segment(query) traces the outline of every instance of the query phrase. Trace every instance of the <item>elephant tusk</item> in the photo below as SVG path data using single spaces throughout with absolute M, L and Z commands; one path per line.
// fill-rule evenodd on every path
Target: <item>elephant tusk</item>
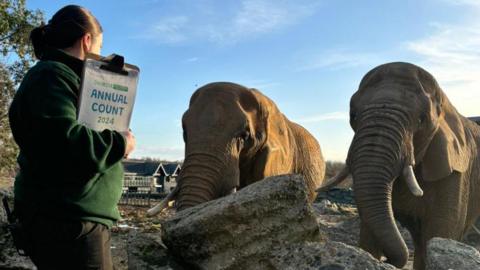
M 423 191 L 419 185 L 414 173 L 412 164 L 408 166 L 406 166 L 403 171 L 403 175 L 409 189 L 412 193 L 414 196 L 418 196 L 419 197 L 423 196 Z
M 237 188 L 235 187 L 233 188 L 226 193 L 225 195 L 229 195 L 233 194 L 237 192 Z
M 473 223 L 472 227 L 476 233 L 480 235 L 480 231 Z
M 164 209 L 168 207 L 169 200 L 168 202 L 167 198 L 163 200 L 155 206 L 147 211 L 146 216 L 150 217 L 153 216 L 157 215 L 159 213 Z
M 350 173 L 348 166 L 345 166 L 338 174 L 331 178 L 326 181 L 327 183 L 321 187 L 316 190 L 316 192 L 323 192 L 328 190 L 334 186 L 338 185 L 340 183 L 345 180 Z
M 175 197 L 178 190 L 179 190 L 178 185 L 177 186 L 173 191 L 168 194 L 166 198 L 162 200 L 162 201 L 152 208 L 148 210 L 147 211 L 146 216 L 151 217 L 156 215 L 162 211 L 164 209 L 170 207 L 170 202 L 173 201 L 174 195 Z

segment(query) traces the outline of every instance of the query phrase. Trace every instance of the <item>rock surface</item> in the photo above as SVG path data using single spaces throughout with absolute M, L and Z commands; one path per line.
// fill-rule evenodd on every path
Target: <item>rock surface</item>
M 329 190 L 318 193 L 317 200 L 323 200 L 325 199 L 332 202 L 342 204 L 355 204 L 354 193 L 352 188 L 340 188 L 334 187 L 330 189 Z
M 480 255 L 479 251 L 472 247 L 462 243 L 453 240 L 440 238 L 433 238 L 428 243 L 427 249 L 426 270 L 446 270 L 450 269 L 459 270 L 463 270 L 480 269 Z
M 322 200 L 312 205 L 314 213 L 320 228 L 320 233 L 325 241 L 315 242 L 311 240 L 289 243 L 289 241 L 275 241 L 272 237 L 271 249 L 264 253 L 266 260 L 257 260 L 258 264 L 250 263 L 250 269 L 389 269 L 390 266 L 377 261 L 368 254 L 358 248 L 359 220 L 355 205 L 334 201 Z M 182 259 L 174 258 L 162 243 L 161 234 L 161 223 L 175 214 L 172 210 L 162 212 L 159 216 L 152 218 L 145 217 L 145 208 L 121 206 L 123 219 L 112 231 L 112 254 L 115 266 L 117 270 L 132 269 L 181 270 L 193 268 L 186 266 L 181 266 Z M 29 259 L 18 255 L 15 250 L 7 232 L 2 225 L 6 224 L 5 212 L 0 206 L 0 269 L 36 269 Z M 465 238 L 465 242 L 479 249 L 480 245 L 480 235 L 473 230 Z M 469 266 L 465 268 L 453 267 L 443 262 L 437 262 L 441 266 L 434 266 L 428 269 L 480 269 L 479 265 Z M 255 214 L 245 218 L 252 218 L 258 223 L 266 223 L 271 222 L 273 213 L 269 213 L 264 219 Z M 441 255 L 451 260 L 460 254 L 456 248 Z M 411 240 L 406 229 L 399 228 L 411 251 Z M 0 189 L 0 196 L 12 197 L 11 189 Z M 276 195 L 272 195 L 270 204 L 276 204 L 278 199 Z M 263 242 L 266 237 L 268 230 L 265 235 L 257 238 Z M 238 224 L 245 227 L 246 219 Z M 462 263 L 472 259 L 460 258 Z M 412 269 L 411 264 L 402 269 Z M 480 228 L 480 218 L 477 222 L 477 228 Z M 246 229 L 242 237 L 246 234 L 250 232 Z M 445 248 L 446 244 L 441 244 L 440 248 Z M 265 211 L 278 211 L 273 208 Z M 471 252 L 470 247 L 462 246 Z M 359 268 L 347 268 L 353 265 Z M 211 269 L 220 269 L 214 265 Z M 291 196 L 287 193 L 280 196 Z M 283 222 L 283 218 L 277 221 Z M 266 202 L 255 202 L 261 204 Z
M 8 200 L 11 208 L 13 207 L 13 193 L 11 188 L 6 189 L 2 188 L 0 191 L 0 269 L 26 269 L 24 270 L 37 269 L 33 264 L 28 257 L 18 255 L 9 232 L 7 228 L 8 223 L 6 214 L 4 210 L 3 204 L 1 202 L 5 196 Z
M 11 188 L 6 189 L 4 188 L 0 188 L 0 224 L 6 224 L 7 222 L 7 216 L 4 210 L 3 204 L 2 201 L 5 196 L 8 200 L 12 209 L 13 205 L 13 192 Z
M 269 260 L 270 264 L 268 269 L 276 269 L 295 270 L 293 269 L 314 270 L 320 269 L 327 270 L 356 270 L 360 269 L 377 270 L 383 269 L 392 270 L 397 269 L 391 265 L 378 261 L 368 253 L 360 249 L 338 242 L 332 241 L 323 243 L 310 243 L 292 244 L 284 246 L 273 251 Z
M 202 269 L 261 269 L 268 256 L 268 252 L 277 246 L 281 246 L 287 243 L 297 243 L 305 241 L 319 241 L 321 237 L 313 210 L 307 199 L 307 194 L 303 177 L 296 175 L 284 175 L 265 179 L 249 186 L 234 194 L 179 212 L 173 217 L 167 220 L 162 224 L 163 240 L 173 254 L 194 267 Z
M 167 247 L 162 242 L 160 233 L 147 233 L 131 232 L 128 236 L 127 242 L 128 244 L 127 248 L 128 256 L 128 270 L 135 270 L 153 269 L 158 270 L 183 270 L 183 268 L 175 262 L 173 258 L 168 253 Z

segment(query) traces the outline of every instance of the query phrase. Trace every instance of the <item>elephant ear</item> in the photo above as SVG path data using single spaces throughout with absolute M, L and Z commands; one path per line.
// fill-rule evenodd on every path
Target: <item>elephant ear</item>
M 291 169 L 293 156 L 289 149 L 291 149 L 290 131 L 288 125 L 288 121 L 282 113 L 278 109 L 276 105 L 268 98 L 255 89 L 250 89 L 251 93 L 254 95 L 258 105 L 257 121 L 257 125 L 260 125 L 264 133 L 263 136 L 263 141 L 254 158 L 254 163 L 253 167 L 255 178 L 260 179 L 270 176 L 288 173 Z
M 465 131 L 461 118 L 461 117 L 445 96 L 444 95 L 442 107 L 443 111 L 439 118 L 439 126 L 430 143 L 427 149 L 424 157 L 422 161 L 422 172 L 424 181 L 434 181 L 442 179 L 450 175 L 455 171 L 463 174 L 467 169 L 468 166 L 470 155 L 467 149 Z

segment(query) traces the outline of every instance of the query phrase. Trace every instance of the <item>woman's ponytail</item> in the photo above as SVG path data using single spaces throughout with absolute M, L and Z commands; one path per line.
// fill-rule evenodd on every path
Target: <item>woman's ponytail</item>
M 43 24 L 42 25 L 33 29 L 30 34 L 30 40 L 32 44 L 34 51 L 35 56 L 37 59 L 41 59 L 47 45 L 46 36 L 46 31 L 48 30 L 48 26 Z
M 30 34 L 30 40 L 31 40 L 36 58 L 42 59 L 46 49 L 49 47 L 60 49 L 64 49 L 73 46 L 83 35 L 90 33 L 95 37 L 102 32 L 102 28 L 96 18 L 85 8 L 75 5 L 68 5 L 56 12 L 46 25 L 42 25 L 33 29 Z

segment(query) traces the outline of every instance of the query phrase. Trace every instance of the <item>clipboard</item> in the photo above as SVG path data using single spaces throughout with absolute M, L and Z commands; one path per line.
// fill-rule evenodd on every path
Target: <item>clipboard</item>
M 135 100 L 140 69 L 136 66 L 124 62 L 124 57 L 115 54 L 105 57 L 93 54 L 88 54 L 84 62 L 78 106 L 78 122 L 88 127 L 97 131 L 101 131 L 108 129 L 124 132 L 129 130 L 130 122 Z

